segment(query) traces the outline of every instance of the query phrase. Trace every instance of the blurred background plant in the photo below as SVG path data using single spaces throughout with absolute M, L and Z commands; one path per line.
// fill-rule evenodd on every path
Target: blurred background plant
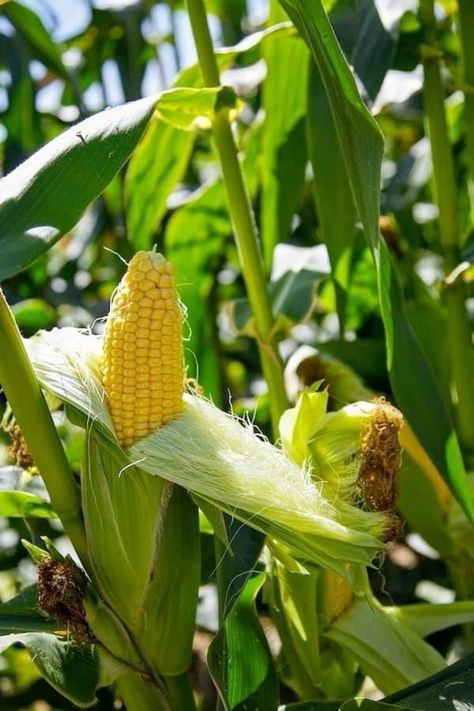
M 369 574 L 378 601 L 393 606 L 418 602 L 444 603 L 474 597 L 473 532 L 465 512 L 473 507 L 459 456 L 450 449 L 445 462 L 435 447 L 445 422 L 455 422 L 465 465 L 470 470 L 473 457 L 474 360 L 470 343 L 474 298 L 472 283 L 474 246 L 472 181 L 474 174 L 473 98 L 474 62 L 468 29 L 474 25 L 471 1 L 385 0 L 325 0 L 324 5 L 362 96 L 385 138 L 379 228 L 402 283 L 399 301 L 391 295 L 392 324 L 379 298 L 378 276 L 364 232 L 369 232 L 338 144 L 323 74 L 277 0 L 208 0 L 206 8 L 223 84 L 232 85 L 242 102 L 234 127 L 248 190 L 254 207 L 289 396 L 294 399 L 299 388 L 322 380 L 329 388 L 331 410 L 382 392 L 405 413 L 425 448 L 408 431 L 397 505 L 406 522 L 403 536 L 390 546 L 382 566 Z M 154 115 L 128 166 L 118 173 L 70 231 L 19 274 L 1 257 L 0 279 L 20 329 L 26 337 L 45 327 L 91 325 L 99 332 L 111 293 L 124 269 L 120 259 L 156 244 L 174 264 L 181 297 L 188 310 L 187 372 L 217 404 L 240 414 L 249 411 L 262 431 L 271 437 L 270 405 L 256 345 L 254 320 L 247 299 L 217 157 L 209 130 L 184 131 Z M 2 173 L 9 173 L 39 147 L 77 121 L 108 107 L 154 94 L 173 86 L 200 86 L 191 28 L 183 3 L 140 0 L 12 1 L 0 5 L 0 132 Z M 0 497 L 0 600 L 5 601 L 36 580 L 36 571 L 19 540 L 47 536 L 65 553 L 69 545 L 47 505 L 26 512 L 23 498 Z M 24 649 L 10 648 L 0 659 L 0 708 L 73 708 L 45 684 Z M 214 696 L 202 658 L 217 627 L 216 562 L 210 526 L 202 521 L 202 584 L 195 647 L 195 679 L 207 709 Z M 0 444 L 0 489 L 48 498 L 41 481 L 7 422 Z M 429 639 L 441 656 L 453 662 L 473 647 L 473 634 L 470 627 L 438 631 Z M 83 434 L 57 410 L 55 420 L 73 470 L 78 473 Z M 280 653 L 278 634 L 269 614 L 268 591 L 256 598 L 274 657 Z M 279 657 L 283 681 L 282 702 L 306 693 L 288 670 L 284 651 Z M 355 651 L 344 660 L 348 695 L 357 692 L 364 677 L 354 666 Z M 393 332 L 404 333 L 407 327 L 417 335 L 393 350 Z M 323 642 L 322 656 L 343 637 L 343 625 Z M 112 694 L 101 690 L 99 709 L 113 708 Z M 419 367 L 420 355 L 431 371 L 429 385 Z M 338 685 L 326 669 L 324 693 Z M 283 3 L 303 34 L 291 0 Z

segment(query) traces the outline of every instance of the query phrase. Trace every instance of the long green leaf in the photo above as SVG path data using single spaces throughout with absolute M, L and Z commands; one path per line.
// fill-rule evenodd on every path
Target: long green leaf
M 195 138 L 193 133 L 184 132 L 155 116 L 131 160 L 126 179 L 127 199 L 127 223 L 130 241 L 135 249 L 149 249 L 152 243 L 152 239 L 166 210 L 166 201 L 171 191 L 184 175 Z M 283 23 L 251 35 L 235 46 L 221 48 L 216 51 L 216 57 L 220 70 L 227 69 L 238 55 L 253 50 L 269 37 L 293 34 L 293 30 L 288 23 Z M 180 72 L 173 83 L 174 87 L 198 88 L 203 85 L 199 65 L 196 63 Z
M 470 655 L 440 672 L 427 678 L 408 688 L 400 690 L 386 698 L 384 702 L 407 708 L 411 711 L 424 711 L 431 709 L 438 711 L 452 711 L 453 709 L 461 711 L 471 711 L 474 697 L 474 654 Z
M 363 671 L 370 676 L 381 690 L 388 693 L 421 679 L 443 668 L 444 664 L 443 658 L 409 627 L 394 619 L 377 605 L 371 605 L 365 600 L 357 600 L 343 615 L 334 622 L 325 635 L 348 650 L 360 664 Z
M 185 171 L 195 138 L 193 133 L 182 131 L 166 123 L 156 115 L 152 119 L 142 140 L 133 155 L 128 168 L 126 179 L 127 201 L 127 220 L 129 239 L 135 250 L 151 248 L 152 237 L 166 209 L 168 196 Z
M 26 647 L 30 653 L 33 661 L 41 674 L 54 688 L 74 703 L 81 707 L 87 707 L 96 703 L 95 690 L 100 680 L 98 659 L 93 645 L 83 645 L 79 646 L 75 643 L 58 638 L 50 634 L 38 633 L 18 633 L 0 637 L 0 653 L 13 644 L 19 643 Z
M 419 345 L 407 319 L 401 287 L 385 243 L 379 240 L 378 219 L 380 184 L 380 172 L 383 144 L 380 131 L 361 100 L 352 74 L 339 46 L 320 0 L 280 0 L 310 46 L 324 86 L 333 117 L 335 130 L 344 160 L 355 203 L 367 238 L 376 258 L 379 282 L 379 295 L 387 342 L 387 363 L 393 390 L 399 405 L 421 441 L 468 515 L 474 518 L 474 507 L 467 484 L 462 458 L 454 429 L 429 363 Z
M 291 219 L 301 195 L 306 163 L 305 120 L 306 86 L 309 58 L 307 47 L 298 38 L 276 34 L 268 38 L 262 47 L 262 54 L 267 66 L 267 73 L 262 88 L 262 106 L 265 112 L 265 121 L 262 139 L 261 161 L 262 165 L 261 220 L 261 236 L 265 262 L 269 271 L 271 267 L 274 245 L 288 238 Z M 272 1 L 269 22 L 286 19 L 276 0 Z
M 52 632 L 57 631 L 59 627 L 58 623 L 55 619 L 44 616 L 38 611 L 37 592 L 36 585 L 31 585 L 23 590 L 16 596 L 10 600 L 0 605 L 0 634 L 6 635 L 23 632 Z
M 69 79 L 68 73 L 63 63 L 59 49 L 44 26 L 39 16 L 32 10 L 19 2 L 15 0 L 11 0 L 1 7 L 1 13 L 6 16 L 26 41 L 33 51 L 36 58 L 42 62 L 61 77 L 67 80 Z
M 387 352 L 387 361 L 392 387 L 398 403 L 415 432 L 466 513 L 470 518 L 474 518 L 474 506 L 466 477 L 461 453 L 455 431 L 448 411 L 431 368 L 413 332 L 407 317 L 400 282 L 384 242 L 380 243 L 378 268 L 380 303 L 385 327 Z
M 104 111 L 80 123 L 60 135 L 37 152 L 0 182 L 0 247 L 2 254 L 0 269 L 0 281 L 17 273 L 26 267 L 49 248 L 76 224 L 86 206 L 102 192 L 130 155 L 142 134 L 156 103 L 155 96 Z
M 0 491 L 0 516 L 16 517 L 25 518 L 29 517 L 44 518 L 55 518 L 57 515 L 49 503 L 40 497 L 32 493 L 23 491 L 5 491 Z
M 339 320 L 343 328 L 345 319 L 345 307 L 351 268 L 352 252 L 356 235 L 356 211 L 344 160 L 334 127 L 334 122 L 329 103 L 319 73 L 312 64 L 309 80 L 307 124 L 309 152 L 314 175 L 313 186 L 319 226 L 319 236 L 327 247 L 332 269 L 332 276 L 335 286 Z
M 380 168 L 383 151 L 383 140 L 381 132 L 367 110 L 360 96 L 353 76 L 339 46 L 322 4 L 321 0 L 280 0 L 311 49 L 327 95 L 353 195 L 366 236 L 373 249 L 376 249 L 379 239 L 377 219 L 379 206 Z
M 264 709 L 271 711 L 277 707 L 278 683 L 269 648 L 255 609 L 255 598 L 264 581 L 264 574 L 257 571 L 256 566 L 264 539 L 262 535 L 233 519 L 226 517 L 227 532 L 231 547 L 224 551 L 221 546 L 217 547 L 218 554 L 217 571 L 221 612 L 221 626 L 209 649 L 208 662 L 211 674 L 227 710 Z M 238 657 L 239 663 L 234 663 Z
M 454 626 L 463 624 L 474 621 L 474 601 L 460 601 L 446 604 L 432 604 L 434 603 L 406 605 L 396 608 L 388 608 L 388 613 L 393 614 L 394 620 L 399 620 L 419 635 L 425 637 L 441 630 Z

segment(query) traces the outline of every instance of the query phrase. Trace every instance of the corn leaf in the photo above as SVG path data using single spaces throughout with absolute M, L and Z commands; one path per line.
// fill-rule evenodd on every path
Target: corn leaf
M 30 8 L 15 0 L 10 0 L 1 9 L 1 13 L 7 17 L 34 52 L 34 56 L 50 69 L 65 80 L 69 80 L 69 75 L 63 63 L 59 47 L 54 42 L 52 38 L 44 26 L 39 16 Z
M 151 247 L 153 237 L 165 212 L 167 197 L 184 174 L 195 139 L 195 133 L 181 130 L 171 123 L 166 123 L 155 115 L 131 159 L 126 178 L 127 202 L 127 222 L 129 238 L 135 249 L 147 249 Z M 216 49 L 216 58 L 221 71 L 227 69 L 238 55 L 253 50 L 268 38 L 293 34 L 294 30 L 287 22 L 250 35 L 237 45 Z M 173 87 L 202 88 L 202 77 L 198 64 L 193 64 L 180 72 L 174 82 Z M 177 117 L 171 116 L 172 121 Z
M 171 216 L 165 231 L 165 244 L 167 256 L 173 264 L 176 279 L 182 300 L 187 306 L 187 328 L 189 332 L 189 342 L 186 351 L 186 358 L 189 376 L 197 377 L 206 394 L 219 404 L 222 396 L 221 370 L 218 355 L 214 346 L 216 342 L 215 331 L 216 315 L 213 310 L 214 299 L 211 291 L 215 282 L 215 275 L 220 266 L 226 238 L 232 232 L 223 180 L 219 178 L 211 181 L 198 190 Z M 247 187 L 253 195 L 257 188 L 255 165 L 258 157 L 259 145 L 259 130 L 251 130 L 246 143 L 243 164 Z
M 131 154 L 142 134 L 156 104 L 156 96 L 144 99 L 104 111 L 79 123 L 58 136 L 0 181 L 0 245 L 3 257 L 0 267 L 0 281 L 21 271 L 47 250 L 76 224 L 87 205 L 103 191 Z
M 296 690 L 299 696 L 306 698 L 316 697 L 320 693 L 322 680 L 321 675 L 320 640 L 320 612 L 318 608 L 318 585 L 321 575 L 321 571 L 306 575 L 301 572 L 293 572 L 287 567 L 276 562 L 269 584 L 272 601 L 273 616 L 283 645 L 285 660 L 289 670 L 288 684 Z
M 142 139 L 134 152 L 129 164 L 126 177 L 128 238 L 135 250 L 150 249 L 152 244 L 152 238 L 166 209 L 168 196 L 185 171 L 195 138 L 195 133 L 182 131 L 170 124 L 166 123 L 156 113 L 150 122 Z
M 278 696 L 278 683 L 270 651 L 255 609 L 255 598 L 265 579 L 265 575 L 256 567 L 264 540 L 263 536 L 232 518 L 226 517 L 227 536 L 230 542 L 229 547 L 217 546 L 217 578 L 219 594 L 221 625 L 209 649 L 208 658 L 209 670 L 228 711 L 254 708 L 271 709 L 276 708 Z M 239 664 L 233 663 L 237 656 L 240 660 Z M 240 654 L 245 648 L 245 655 Z
M 0 492 L 0 516 L 20 518 L 55 518 L 57 515 L 49 503 L 40 497 L 32 493 L 24 491 L 8 491 L 4 490 Z
M 340 711 L 405 711 L 403 710 L 409 711 L 409 707 L 398 705 L 387 704 L 382 701 L 375 701 L 364 698 L 355 698 L 346 702 L 340 706 Z
M 262 107 L 266 113 L 262 140 L 261 161 L 262 177 L 261 206 L 261 235 L 264 258 L 268 271 L 270 270 L 274 246 L 279 242 L 286 240 L 289 235 L 291 219 L 301 197 L 307 156 L 305 134 L 306 81 L 308 69 L 309 53 L 303 42 L 298 38 L 273 33 L 262 45 L 262 56 L 266 63 L 267 73 L 262 88 Z M 277 0 L 273 0 L 270 7 L 269 23 L 285 19 L 285 14 L 278 5 Z M 286 101 L 281 101 L 283 95 Z
M 474 696 L 474 654 L 469 655 L 446 669 L 425 679 L 414 685 L 394 693 L 387 697 L 383 702 L 395 704 L 411 711 L 424 711 L 431 708 L 437 711 L 450 711 L 454 709 L 469 711 L 472 706 L 472 700 Z
M 339 711 L 340 707 L 340 701 L 306 701 L 304 702 L 299 702 L 281 705 L 278 707 L 278 711 Z
M 398 23 L 405 10 L 402 4 L 393 11 L 389 30 L 381 21 L 376 2 L 372 0 L 362 0 L 356 5 L 348 5 L 343 2 L 337 2 L 330 12 L 331 23 L 343 51 L 356 75 L 362 84 L 366 94 L 371 102 L 375 100 L 387 72 L 391 67 L 395 46 L 395 35 L 398 29 Z
M 312 62 L 309 75 L 307 125 L 309 155 L 314 174 L 313 189 L 318 218 L 320 239 L 326 244 L 331 264 L 333 281 L 335 285 L 338 314 L 342 328 L 344 327 L 346 313 L 346 301 L 350 278 L 352 253 L 356 236 L 356 211 L 351 191 L 344 159 L 334 127 L 334 122 L 329 104 L 320 75 Z
M 474 504 L 470 493 L 461 453 L 455 430 L 432 370 L 416 338 L 406 315 L 403 295 L 399 279 L 389 255 L 386 245 L 382 241 L 379 253 L 379 291 L 386 335 L 387 361 L 392 387 L 398 403 L 422 444 L 468 516 L 472 519 L 474 515 Z
M 361 100 L 354 78 L 340 49 L 326 14 L 321 0 L 280 0 L 310 48 L 319 71 L 331 109 L 338 140 L 340 145 L 353 195 L 369 243 L 375 251 L 379 240 L 377 221 L 379 201 L 380 167 L 383 151 L 383 143 L 382 134 Z
M 420 604 L 406 605 L 396 608 L 385 608 L 388 614 L 393 615 L 394 620 L 398 620 L 409 627 L 416 633 L 423 637 L 430 635 L 436 632 L 450 627 L 467 623 L 474 621 L 474 601 L 460 601 L 458 602 L 443 604 Z
M 272 310 L 276 323 L 274 328 L 284 331 L 308 318 L 314 308 L 317 289 L 322 280 L 326 278 L 325 274 L 307 269 L 302 269 L 297 271 L 287 271 L 279 278 L 269 283 L 268 289 L 271 301 Z M 248 299 L 242 298 L 233 302 L 231 313 L 235 327 L 240 334 L 255 336 L 252 312 Z
M 211 128 L 215 114 L 222 109 L 230 110 L 237 108 L 237 97 L 231 87 L 222 86 L 211 88 L 200 88 L 178 87 L 166 91 L 161 94 L 157 103 L 157 113 L 164 121 L 177 128 L 189 131 L 198 128 Z
M 445 406 L 430 365 L 418 343 L 407 317 L 400 282 L 385 243 L 379 240 L 378 219 L 380 184 L 380 171 L 383 148 L 381 133 L 361 99 L 353 76 L 339 46 L 320 0 L 280 0 L 308 43 L 321 76 L 333 118 L 335 132 L 343 157 L 354 200 L 367 239 L 376 258 L 379 284 L 379 296 L 387 343 L 387 364 L 397 403 L 468 516 L 474 517 L 474 505 L 471 499 L 458 442 L 449 413 Z M 437 412 L 436 418 L 432 418 L 432 412 Z
M 43 677 L 58 691 L 72 702 L 81 707 L 89 707 L 96 703 L 95 691 L 100 681 L 99 661 L 94 646 L 85 644 L 80 646 L 71 641 L 64 640 L 50 634 L 40 633 L 18 633 L 0 637 L 0 652 L 17 643 L 22 644 L 29 652 L 34 663 Z
M 443 657 L 400 620 L 395 621 L 391 615 L 386 613 L 379 604 L 362 599 L 354 602 L 348 610 L 332 624 L 324 634 L 330 639 L 342 646 L 358 661 L 363 671 L 371 677 L 379 688 L 385 693 L 389 693 L 421 679 L 442 669 L 445 665 Z
M 39 612 L 37 600 L 37 590 L 36 585 L 31 585 L 23 590 L 13 598 L 0 605 L 0 635 L 6 635 L 24 632 L 53 632 L 58 630 L 59 626 L 57 620 L 47 617 Z
M 204 186 L 190 197 L 186 203 L 175 211 L 170 219 L 165 232 L 165 242 L 167 257 L 173 262 L 176 280 L 182 300 L 187 306 L 187 325 L 190 336 L 186 357 L 189 375 L 198 378 L 205 392 L 215 398 L 218 404 L 222 390 L 219 361 L 214 346 L 215 319 L 211 307 L 212 303 L 211 292 L 214 281 L 213 275 L 219 264 L 219 259 L 226 237 L 231 231 L 223 182 L 219 179 Z

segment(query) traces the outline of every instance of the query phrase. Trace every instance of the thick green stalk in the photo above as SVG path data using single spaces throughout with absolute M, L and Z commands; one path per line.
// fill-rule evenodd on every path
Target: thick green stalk
M 223 109 L 217 113 L 214 122 L 213 133 L 222 169 L 242 270 L 254 319 L 264 376 L 268 385 L 273 431 L 277 437 L 279 418 L 288 405 L 283 379 L 282 366 L 274 333 L 274 320 L 267 288 L 263 264 L 252 207 L 245 186 L 227 111 Z M 187 6 L 204 83 L 208 86 L 218 86 L 220 82 L 219 72 L 213 49 L 203 0 L 187 0 Z
M 190 682 L 188 672 L 175 676 L 167 676 L 163 677 L 166 687 L 172 698 L 177 711 L 195 711 L 196 705 Z
M 474 3 L 470 0 L 458 0 L 459 24 L 459 33 L 461 42 L 463 66 L 463 79 L 465 94 L 465 103 L 464 107 L 465 119 L 465 125 L 467 148 L 467 154 L 471 185 L 474 185 L 474 44 L 472 36 L 472 32 L 474 27 Z M 474 203 L 474 195 L 470 197 Z M 474 186 L 471 191 L 474 192 Z
M 70 468 L 43 395 L 26 352 L 17 325 L 0 288 L 0 384 L 4 391 L 36 465 L 41 473 L 51 498 L 51 502 L 84 565 L 88 565 L 88 556 L 84 526 L 82 518 L 80 492 Z
M 176 708 L 168 697 L 154 684 L 152 680 L 134 673 L 123 675 L 117 682 L 117 690 L 119 695 L 125 703 L 127 711 L 176 711 Z
M 420 0 L 420 18 L 424 28 L 426 43 L 423 60 L 424 72 L 424 86 L 423 90 L 424 108 L 431 147 L 435 196 L 439 212 L 440 246 L 444 254 L 446 275 L 450 274 L 460 262 L 460 236 L 457 225 L 456 212 L 456 186 L 454 164 L 448 131 L 444 104 L 445 92 L 441 74 L 441 55 L 435 48 L 436 38 L 436 26 L 433 5 L 433 0 Z M 465 450 L 471 451 L 474 447 L 472 424 L 474 420 L 474 382 L 466 353 L 471 346 L 471 337 L 465 307 L 465 291 L 461 277 L 446 285 L 445 302 L 448 315 L 448 345 L 450 357 L 451 380 L 454 393 L 454 405 L 460 441 Z

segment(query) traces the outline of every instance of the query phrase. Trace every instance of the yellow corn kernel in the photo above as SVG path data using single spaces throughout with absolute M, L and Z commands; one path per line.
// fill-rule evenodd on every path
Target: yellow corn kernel
M 172 274 L 172 267 L 161 254 L 153 252 L 138 252 L 129 263 L 128 269 L 114 293 L 103 337 L 102 370 L 102 381 L 119 442 L 124 446 L 129 446 L 178 414 L 183 408 L 182 394 L 184 385 L 183 352 L 181 336 L 182 319 Z
M 325 570 L 323 576 L 323 611 L 329 623 L 341 616 L 351 604 L 353 594 L 350 585 L 342 578 L 331 571 Z

